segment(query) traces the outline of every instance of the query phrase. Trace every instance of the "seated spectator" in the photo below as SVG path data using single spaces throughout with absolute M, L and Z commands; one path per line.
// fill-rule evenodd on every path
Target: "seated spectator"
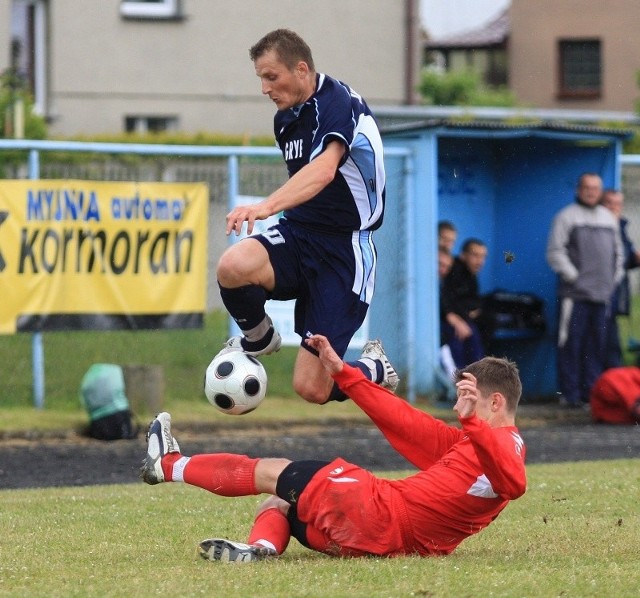
M 607 370 L 597 379 L 590 392 L 590 408 L 592 419 L 597 422 L 616 424 L 640 424 L 640 368 L 634 366 L 614 368 Z
M 443 246 L 438 246 L 438 274 L 441 287 L 442 283 L 451 270 L 453 263 L 454 259 L 452 255 L 448 249 Z
M 457 368 L 461 368 L 484 357 L 485 351 L 480 329 L 477 322 L 482 313 L 481 307 L 482 303 L 477 276 L 485 262 L 487 254 L 487 246 L 478 239 L 472 238 L 465 241 L 460 255 L 456 257 L 448 275 L 444 278 L 441 289 L 441 296 L 443 315 L 442 327 L 443 335 L 443 343 L 448 345 Z
M 436 369 L 436 377 L 440 387 L 439 396 L 440 400 L 450 400 L 452 401 L 456 399 L 456 392 L 453 380 L 455 374 L 456 366 L 451 353 L 451 350 L 444 337 L 443 324 L 446 314 L 446 309 L 442 289 L 443 281 L 451 270 L 453 263 L 453 257 L 449 250 L 441 244 L 438 248 L 438 271 L 440 290 L 439 289 L 440 331 L 440 350 L 439 363 Z
M 438 247 L 446 249 L 452 256 L 457 237 L 457 230 L 454 224 L 449 221 L 443 220 L 438 223 Z

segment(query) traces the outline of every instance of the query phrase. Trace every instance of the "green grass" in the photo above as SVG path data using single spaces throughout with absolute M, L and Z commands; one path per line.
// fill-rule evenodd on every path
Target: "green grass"
M 123 366 L 137 364 L 156 364 L 162 366 L 166 385 L 162 407 L 179 419 L 196 420 L 219 416 L 204 399 L 202 385 L 205 368 L 227 338 L 227 313 L 220 310 L 206 315 L 204 328 L 196 330 L 120 331 L 97 332 L 92 331 L 43 333 L 45 359 L 45 391 L 44 410 L 34 410 L 32 355 L 32 334 L 0 335 L 0 433 L 26 429 L 41 430 L 76 429 L 86 424 L 87 416 L 79 400 L 80 382 L 92 363 L 115 363 Z M 322 419 L 327 417 L 326 411 L 300 400 L 292 389 L 291 380 L 297 347 L 283 347 L 276 358 L 265 358 L 263 362 L 269 378 L 268 396 L 272 409 L 261 409 L 251 415 L 252 421 L 267 419 Z M 628 337 L 640 339 L 640 315 L 633 318 L 619 318 L 621 337 L 626 348 Z M 451 410 L 428 402 L 428 397 L 421 397 L 417 404 L 437 415 L 451 416 Z M 138 417 L 145 422 L 152 413 L 135 405 Z M 634 364 L 637 354 L 625 351 L 625 363 Z M 634 297 L 634 313 L 640 314 L 640 297 Z M 245 425 L 245 418 L 238 419 L 229 425 Z M 349 415 L 359 417 L 358 411 L 354 410 Z
M 633 310 L 634 314 L 632 317 L 626 316 L 618 316 L 618 323 L 619 331 L 623 353 L 623 361 L 625 365 L 638 365 L 638 353 L 634 351 L 629 351 L 629 341 L 632 340 L 636 342 L 640 340 L 640 296 L 633 298 Z
M 636 596 L 640 581 L 638 562 L 640 472 L 637 460 L 529 466 L 529 492 L 511 505 L 490 528 L 465 542 L 450 558 L 421 558 L 336 560 L 306 550 L 293 539 L 287 553 L 276 561 L 237 567 L 205 562 L 195 556 L 196 542 L 212 535 L 245 539 L 260 497 L 226 499 L 177 484 L 150 487 L 140 484 L 111 486 L 0 491 L 0 596 L 190 596 L 207 593 L 234 596 L 456 596 Z M 86 424 L 86 415 L 77 398 L 80 381 L 90 365 L 97 362 L 161 364 L 166 378 L 165 406 L 177 421 L 210 421 L 217 418 L 228 427 L 272 419 L 319 420 L 327 418 L 364 418 L 350 401 L 328 410 L 301 401 L 291 390 L 291 374 L 296 348 L 283 348 L 276 359 L 263 360 L 269 376 L 269 409 L 260 409 L 246 418 L 220 415 L 204 400 L 201 387 L 204 368 L 226 339 L 225 315 L 219 311 L 208 316 L 204 330 L 137 332 L 82 332 L 45 334 L 46 384 L 45 410 L 34 410 L 31 392 L 31 335 L 0 337 L 0 372 L 3 389 L 0 401 L 0 432 L 68 429 Z M 439 416 L 452 417 L 451 408 L 418 404 Z
M 88 424 L 88 416 L 79 399 L 80 382 L 92 363 L 143 364 L 157 364 L 162 366 L 166 385 L 162 407 L 171 412 L 175 421 L 194 422 L 218 420 L 228 427 L 284 420 L 324 421 L 328 418 L 365 419 L 364 415 L 350 402 L 340 403 L 340 409 L 326 410 L 302 400 L 293 392 L 291 378 L 298 347 L 283 347 L 275 357 L 262 360 L 268 376 L 268 409 L 261 409 L 245 417 L 230 417 L 218 412 L 206 401 L 202 388 L 205 369 L 212 357 L 219 351 L 227 337 L 226 314 L 218 310 L 207 315 L 203 330 L 84 332 L 61 332 L 44 334 L 46 395 L 44 409 L 35 409 L 32 392 L 31 335 L 0 336 L 0 379 L 3 385 L 0 400 L 0 437 L 27 432 L 44 433 L 81 430 Z M 144 405 L 133 409 L 141 424 L 145 425 L 152 414 Z
M 292 373 L 298 347 L 283 347 L 275 358 L 265 358 L 262 362 L 267 372 L 269 409 L 261 409 L 248 416 L 231 418 L 216 411 L 206 402 L 202 388 L 205 369 L 212 357 L 219 351 L 227 337 L 227 312 L 216 311 L 206 315 L 204 328 L 200 330 L 77 332 L 43 333 L 45 360 L 45 397 L 43 409 L 34 409 L 32 382 L 32 336 L 26 333 L 0 337 L 0 378 L 2 386 L 0 397 L 0 435 L 25 430 L 45 431 L 82 428 L 87 422 L 87 415 L 79 400 L 79 390 L 82 378 L 92 363 L 114 363 L 122 365 L 153 364 L 162 366 L 166 385 L 162 408 L 170 411 L 176 420 L 198 421 L 220 417 L 228 425 L 244 425 L 266 420 L 321 420 L 331 417 L 364 418 L 362 414 L 349 403 L 331 412 L 301 400 L 292 389 Z M 147 407 L 132 405 L 135 413 L 144 424 L 152 414 Z M 437 408 L 429 410 L 439 413 Z
M 82 378 L 92 363 L 113 363 L 122 365 L 155 364 L 163 366 L 166 385 L 165 399 L 170 406 L 183 402 L 199 402 L 203 399 L 202 386 L 205 369 L 212 357 L 219 351 L 227 337 L 226 314 L 220 310 L 206 315 L 204 328 L 196 330 L 118 331 L 84 331 L 43 333 L 43 340 L 45 359 L 45 409 L 77 411 L 79 407 L 79 389 Z M 3 389 L 0 407 L 33 407 L 32 334 L 18 334 L 9 336 L 0 336 L 0 377 Z M 284 347 L 278 355 L 278 359 L 265 360 L 264 364 L 269 377 L 270 391 L 282 397 L 295 397 L 291 384 L 291 375 L 297 347 Z
M 194 555 L 199 540 L 213 536 L 246 539 L 255 508 L 262 498 L 225 499 L 177 483 L 151 487 L 141 484 L 35 490 L 8 490 L 0 492 L 0 525 L 0 596 L 192 596 L 201 594 L 231 596 L 316 596 L 347 597 L 428 596 L 432 597 L 499 596 L 614 596 L 618 597 L 637 596 L 640 579 L 638 559 L 640 471 L 637 460 L 530 465 L 528 491 L 521 499 L 514 501 L 490 527 L 463 543 L 452 556 L 433 558 L 376 558 L 337 560 L 303 549 L 294 539 L 280 560 L 243 565 L 205 562 Z

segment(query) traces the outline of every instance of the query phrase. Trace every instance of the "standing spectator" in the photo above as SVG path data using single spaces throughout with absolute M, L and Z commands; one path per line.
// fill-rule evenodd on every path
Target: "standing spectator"
M 591 388 L 604 369 L 607 340 L 607 313 L 614 290 L 623 275 L 623 254 L 618 222 L 611 212 L 600 204 L 602 192 L 602 181 L 599 175 L 592 173 L 584 173 L 579 178 L 574 203 L 562 209 L 554 218 L 548 239 L 546 257 L 549 265 L 558 275 L 559 318 L 557 343 L 558 347 L 557 363 L 559 388 L 562 395 L 562 403 L 568 407 L 577 407 L 588 403 Z
M 217 276 L 222 301 L 243 334 L 229 339 L 221 352 L 242 351 L 254 356 L 269 354 L 279 350 L 282 339 L 265 310 L 266 300 L 296 300 L 294 330 L 303 340 L 314 334 L 326 334 L 339 356 L 344 354 L 352 337 L 364 321 L 374 291 L 377 257 L 372 234 L 382 224 L 385 194 L 385 176 L 382 141 L 375 119 L 363 98 L 346 84 L 316 71 L 310 47 L 299 35 L 287 29 L 278 29 L 263 36 L 249 51 L 262 91 L 275 105 L 274 134 L 287 166 L 290 179 L 258 204 L 236 206 L 226 217 L 226 233 L 239 235 L 246 222 L 248 235 L 252 234 L 255 222 L 283 212 L 283 217 L 265 232 L 248 237 L 228 248 L 218 261 Z M 323 367 L 314 347 L 301 340 L 293 372 L 293 389 L 306 401 L 319 404 L 347 398 Z M 376 383 L 395 389 L 399 379 L 378 341 L 369 341 L 355 366 Z
M 454 224 L 449 221 L 443 220 L 438 223 L 438 246 L 446 249 L 452 256 L 457 237 L 457 230 Z
M 622 216 L 624 205 L 624 196 L 622 192 L 614 189 L 606 189 L 603 194 L 601 203 L 615 215 L 618 220 L 624 256 L 624 273 L 623 278 L 615 290 L 611 302 L 611 308 L 608 313 L 608 333 L 607 348 L 605 360 L 605 369 L 614 368 L 623 366 L 622 352 L 617 321 L 617 315 L 631 315 L 631 295 L 628 271 L 640 266 L 640 251 L 636 250 L 627 232 L 628 220 Z
M 480 329 L 477 322 L 482 312 L 481 308 L 482 300 L 479 290 L 478 274 L 484 265 L 487 254 L 487 246 L 479 239 L 472 238 L 465 241 L 460 254 L 455 258 L 451 270 L 442 283 L 441 296 L 444 312 L 444 319 L 442 323 L 443 333 L 443 341 L 448 345 L 457 368 L 461 368 L 482 358 L 485 352 Z

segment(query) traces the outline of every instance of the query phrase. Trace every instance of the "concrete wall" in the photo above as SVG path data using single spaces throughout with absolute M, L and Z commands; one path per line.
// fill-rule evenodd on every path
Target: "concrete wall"
M 405 91 L 405 2 L 389 2 L 385 0 L 328 0 L 322 3 L 288 0 L 238 2 L 227 0 L 183 0 L 185 19 L 173 21 L 124 20 L 119 13 L 119 0 L 102 0 L 88 5 L 84 0 L 58 0 L 49 3 L 49 51 L 51 132 L 56 135 L 122 132 L 125 115 L 178 116 L 178 130 L 189 132 L 207 131 L 227 133 L 272 134 L 273 105 L 262 94 L 247 50 L 265 33 L 280 26 L 296 30 L 311 45 L 317 70 L 344 80 L 365 97 L 370 104 L 403 104 Z
M 640 68 L 640 43 L 638 37 L 640 26 L 640 3 L 635 0 L 561 0 L 511 0 L 511 33 L 509 41 L 509 68 L 510 86 L 521 103 L 541 108 L 564 108 L 571 109 L 632 111 L 640 92 L 636 83 L 636 74 Z M 602 55 L 603 95 L 597 99 L 561 99 L 557 97 L 558 87 L 558 39 L 592 38 L 601 40 Z

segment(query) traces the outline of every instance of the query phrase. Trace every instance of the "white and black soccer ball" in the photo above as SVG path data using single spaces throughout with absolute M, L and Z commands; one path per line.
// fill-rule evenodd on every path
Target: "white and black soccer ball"
M 265 369 L 258 359 L 241 351 L 233 351 L 214 358 L 207 368 L 205 375 L 204 391 L 207 399 L 216 409 L 226 414 L 239 415 L 251 412 L 258 407 L 266 395 L 267 385 L 267 375 Z

